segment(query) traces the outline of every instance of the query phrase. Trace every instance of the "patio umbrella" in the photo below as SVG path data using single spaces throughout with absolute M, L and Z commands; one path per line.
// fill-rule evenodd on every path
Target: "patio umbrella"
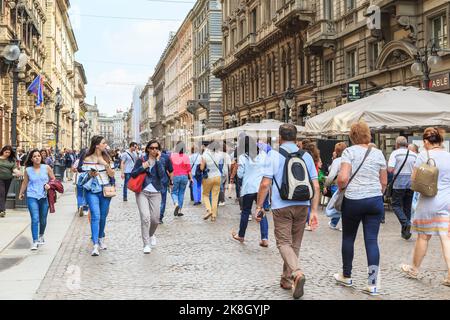
M 364 120 L 371 128 L 377 131 L 399 130 L 420 128 L 432 126 L 445 127 L 450 127 L 450 95 L 446 94 L 423 90 L 413 87 L 395 87 L 382 90 L 378 93 L 362 99 L 340 106 L 311 118 L 306 124 L 306 132 L 319 132 L 325 135 L 335 135 L 348 133 L 352 124 L 360 120 Z

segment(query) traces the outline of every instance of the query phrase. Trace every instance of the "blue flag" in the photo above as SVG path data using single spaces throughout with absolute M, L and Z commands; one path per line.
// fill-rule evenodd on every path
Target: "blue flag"
M 28 88 L 27 91 L 32 93 L 36 95 L 36 106 L 40 106 L 42 105 L 44 101 L 43 90 L 43 79 L 41 75 L 38 75 L 33 81 Z

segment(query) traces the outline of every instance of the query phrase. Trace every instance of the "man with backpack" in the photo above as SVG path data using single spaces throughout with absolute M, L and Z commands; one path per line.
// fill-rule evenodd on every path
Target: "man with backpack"
M 297 299 L 303 296 L 303 289 L 305 282 L 305 277 L 299 266 L 299 253 L 306 223 L 308 214 L 308 208 L 311 207 L 310 224 L 314 231 L 318 226 L 318 209 L 320 194 L 317 171 L 312 156 L 299 149 L 296 144 L 297 128 L 291 124 L 284 124 L 280 126 L 279 133 L 280 148 L 279 152 L 272 149 L 268 153 L 263 175 L 258 194 L 255 217 L 258 222 L 264 217 L 265 213 L 263 209 L 264 202 L 272 185 L 271 195 L 275 237 L 278 249 L 284 262 L 280 286 L 284 289 L 293 291 L 293 297 Z
M 131 173 L 134 167 L 134 165 L 138 157 L 136 153 L 137 143 L 133 142 L 130 145 L 129 150 L 126 150 L 122 153 L 121 158 L 121 177 L 124 181 L 123 194 L 123 201 L 126 202 L 127 200 L 127 189 L 128 181 L 129 181 L 131 177 Z

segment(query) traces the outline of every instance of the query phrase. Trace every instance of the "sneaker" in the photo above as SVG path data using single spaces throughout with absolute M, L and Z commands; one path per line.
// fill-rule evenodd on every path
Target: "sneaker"
M 379 290 L 378 292 L 377 286 L 371 286 L 370 285 L 366 286 L 363 290 L 363 292 L 372 296 L 376 296 L 380 295 Z
M 225 202 L 219 202 L 219 204 L 217 205 L 221 206 L 225 206 Z
M 161 218 L 159 221 L 159 224 L 163 224 L 163 220 Z
M 45 240 L 42 234 L 41 236 L 39 236 L 38 242 L 37 242 L 39 246 L 41 246 L 45 244 Z
M 403 228 L 402 229 L 401 235 L 404 240 L 409 240 L 411 238 L 412 234 L 410 230 L 411 230 L 411 226 L 409 225 Z
M 6 213 L 7 212 L 3 211 L 1 212 L 0 213 L 0 218 L 5 218 L 6 214 Z
M 312 227 L 310 225 L 306 225 L 305 228 L 306 231 L 312 231 Z
M 178 212 L 177 216 L 180 217 L 184 216 L 184 214 L 180 212 Z
M 292 285 L 293 297 L 294 299 L 298 299 L 302 297 L 304 293 L 305 276 L 303 275 L 297 275 L 295 278 L 293 286 Z
M 92 250 L 91 256 L 99 256 L 99 245 L 94 245 L 93 252 Z
M 252 221 L 252 215 L 249 215 L 248 221 Z
M 156 236 L 152 236 L 151 238 L 150 236 L 151 246 L 151 247 L 155 247 L 157 244 Z
M 123 199 L 124 203 L 125 202 L 129 201 L 127 199 Z
M 334 277 L 337 283 L 344 286 L 349 287 L 351 287 L 353 285 L 352 282 L 352 278 L 347 278 L 342 275 L 344 274 L 339 273 L 337 274 L 335 274 Z
M 178 216 L 179 209 L 180 209 L 178 205 L 176 205 L 174 212 L 174 216 Z
M 32 246 L 30 250 L 33 251 L 39 250 L 38 249 L 38 242 L 33 242 Z
M 100 250 L 107 250 L 107 247 L 105 243 L 105 238 L 99 238 L 99 246 Z
M 334 226 L 331 222 L 330 220 L 328 224 L 330 229 L 338 231 L 342 231 L 342 229 L 337 227 L 338 226 Z
M 148 245 L 146 245 L 143 250 L 144 254 L 150 254 L 152 250 L 150 246 Z

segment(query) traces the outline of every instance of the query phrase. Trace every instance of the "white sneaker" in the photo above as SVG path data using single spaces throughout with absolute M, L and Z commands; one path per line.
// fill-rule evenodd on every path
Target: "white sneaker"
M 151 247 L 155 247 L 157 244 L 156 236 L 152 236 L 151 238 L 150 236 L 151 246 Z
M 99 256 L 99 245 L 94 245 L 93 252 L 92 250 L 91 256 Z
M 333 226 L 330 220 L 328 223 L 330 229 L 338 231 L 342 231 L 342 229 L 337 227 L 338 226 Z
M 248 220 L 248 221 L 252 221 L 252 215 L 250 213 Z
M 45 244 L 45 240 L 43 236 L 40 236 L 38 242 L 37 242 L 39 246 L 41 246 Z
M 225 202 L 221 202 L 220 201 L 219 206 L 225 206 Z
M 107 247 L 105 243 L 105 238 L 99 238 L 99 246 L 100 250 L 107 250 Z
M 150 254 L 152 250 L 150 246 L 151 245 L 146 245 L 143 250 L 144 254 Z
M 377 286 L 368 286 L 370 285 L 366 286 L 363 290 L 363 292 L 372 296 L 379 296 L 380 294 L 378 290 Z
M 334 277 L 337 283 L 344 286 L 349 287 L 351 287 L 353 285 L 352 282 L 352 278 L 345 278 L 342 273 L 337 273 L 339 274 L 335 274 Z
M 30 250 L 33 251 L 39 250 L 38 249 L 38 242 L 33 242 L 32 246 Z

